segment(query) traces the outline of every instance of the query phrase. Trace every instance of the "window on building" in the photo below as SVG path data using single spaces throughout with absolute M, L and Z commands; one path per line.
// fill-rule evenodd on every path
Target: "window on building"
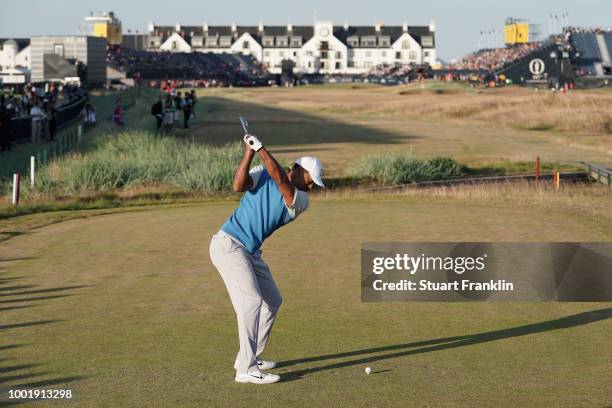
M 293 51 L 293 56 L 296 57 L 297 57 L 297 51 Z
M 312 63 L 310 60 L 307 65 L 309 67 L 307 68 L 312 68 Z
M 361 38 L 361 45 L 364 47 L 376 47 L 376 37 L 374 36 L 364 36 L 362 37 Z
M 266 50 L 265 52 L 264 50 L 264 57 L 270 57 L 270 51 Z
M 347 38 L 347 42 L 349 46 L 354 47 L 358 47 L 359 45 L 359 37 L 357 36 L 351 36 Z
M 406 49 L 406 50 L 410 49 L 410 41 L 404 40 L 406 41 L 402 41 L 402 49 Z
M 55 44 L 54 47 L 54 54 L 60 56 L 60 57 L 64 57 L 64 45 L 62 44 Z
M 263 39 L 263 45 L 266 47 L 273 47 L 274 45 L 274 37 L 270 36 L 264 36 Z
M 280 47 L 287 47 L 288 45 L 288 37 L 284 36 L 277 36 L 276 39 L 276 45 Z
M 424 57 L 429 57 L 430 54 L 429 51 L 424 51 Z
M 433 47 L 433 37 L 431 36 L 423 36 L 421 39 L 423 48 L 424 47 Z
M 150 42 L 150 46 L 153 47 L 155 46 L 155 41 L 153 40 L 151 41 Z
M 325 69 L 326 67 L 326 62 L 322 61 L 321 63 L 320 61 L 320 67 L 321 69 Z
M 217 44 L 217 38 L 215 37 L 207 37 L 205 41 L 205 45 L 208 47 L 215 47 Z
M 171 46 L 172 50 L 176 50 L 178 48 L 177 43 L 176 41 L 173 41 Z
M 340 62 L 336 62 L 335 65 L 335 69 L 341 69 L 341 64 Z
M 383 36 L 379 37 L 379 46 L 384 47 L 389 47 L 390 45 L 390 37 L 386 36 Z
M 329 48 L 329 43 L 327 41 L 324 41 L 320 42 L 320 49 L 323 50 L 328 50 Z
M 385 51 L 381 51 L 381 57 L 386 58 L 387 56 L 387 52 Z
M 281 58 L 285 56 L 285 55 L 284 51 L 279 51 L 279 55 Z
M 365 57 L 372 57 L 372 52 L 369 50 L 365 52 Z
M 328 52 L 326 51 L 321 51 L 321 57 L 319 58 L 323 59 L 327 59 L 328 57 Z
M 243 41 L 242 48 L 245 49 L 249 49 L 250 44 L 249 41 Z
M 302 37 L 298 36 L 292 36 L 291 39 L 291 47 L 301 47 L 302 45 Z
M 410 51 L 409 54 L 409 59 L 411 60 L 415 60 L 417 59 L 417 55 L 416 51 Z
M 335 58 L 338 59 L 342 59 L 342 53 L 340 52 L 336 52 L 335 54 Z
M 232 37 L 230 36 L 222 36 L 220 39 L 220 46 L 223 47 L 227 47 L 231 46 L 232 41 Z
M 399 51 L 395 53 L 395 59 L 402 59 L 402 52 Z
M 348 61 L 347 63 L 347 67 L 352 68 L 354 67 L 354 61 L 350 60 L 352 61 Z

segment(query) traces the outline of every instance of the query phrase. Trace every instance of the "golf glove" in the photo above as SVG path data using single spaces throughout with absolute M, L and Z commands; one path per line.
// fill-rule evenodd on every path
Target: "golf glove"
M 246 134 L 244 137 L 244 142 L 248 144 L 250 148 L 256 152 L 258 152 L 263 146 L 261 142 L 259 140 L 255 135 Z

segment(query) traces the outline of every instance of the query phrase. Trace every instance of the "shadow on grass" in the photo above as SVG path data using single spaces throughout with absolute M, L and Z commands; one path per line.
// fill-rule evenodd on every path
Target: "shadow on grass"
M 0 292 L 25 289 L 36 287 L 33 285 L 19 285 L 17 286 L 12 286 L 4 287 L 0 287 Z
M 287 372 L 282 375 L 282 381 L 288 381 L 297 380 L 306 375 L 322 371 L 330 370 L 419 354 L 474 345 L 482 343 L 547 332 L 554 330 L 565 329 L 609 319 L 612 317 L 612 308 L 606 308 L 581 313 L 552 320 L 499 330 L 460 336 L 426 340 L 403 344 L 392 345 L 305 358 L 281 362 L 277 366 L 278 368 L 287 367 L 302 363 L 314 362 L 360 356 L 359 358 L 317 367 Z M 373 353 L 397 351 L 397 352 L 380 355 L 364 356 Z
M 269 146 L 272 151 L 274 145 L 291 145 L 308 143 L 310 145 L 330 143 L 396 144 L 407 140 L 419 138 L 421 136 L 405 133 L 398 133 L 386 131 L 353 123 L 336 120 L 327 116 L 303 113 L 298 110 L 284 109 L 268 105 L 248 103 L 241 101 L 219 97 L 207 97 L 202 100 L 202 114 L 203 118 L 200 126 L 191 131 L 187 139 L 191 140 L 192 136 L 201 142 L 220 145 L 240 139 L 243 132 L 239 120 L 239 116 L 247 116 L 249 123 L 249 131 L 261 137 L 263 143 Z M 317 150 L 305 148 L 298 151 Z
M 23 298 L 4 300 L 0 300 L 0 304 L 18 303 L 45 300 L 54 299 L 72 296 L 72 294 L 66 294 L 62 295 L 42 296 L 35 297 Z
M 7 284 L 5 283 L 11 282 L 17 280 L 25 279 L 26 278 L 22 276 L 20 277 L 14 277 L 4 278 L 0 278 L 0 285 Z
M 54 377 L 54 373 L 40 369 L 45 364 L 37 362 L 25 363 L 19 360 L 18 364 L 7 365 L 0 367 L 0 382 L 5 388 L 0 393 L 0 405 L 6 401 L 6 391 L 10 383 L 10 388 L 35 388 L 62 385 L 85 377 L 79 376 Z M 32 285 L 14 285 L 7 287 L 3 287 L 0 296 L 22 296 L 18 299 L 1 300 L 0 303 L 16 303 L 29 302 L 61 298 L 74 295 L 73 293 L 46 296 L 22 297 L 26 295 L 70 291 L 87 287 L 86 285 L 55 287 L 51 288 L 31 289 L 37 287 Z M 0 325 L 0 339 L 7 339 L 8 333 L 14 330 L 29 333 L 32 338 L 45 342 L 44 338 L 40 339 L 37 328 L 44 325 L 61 324 L 65 320 L 53 319 L 20 322 L 12 322 Z M 10 350 L 27 346 L 23 344 L 0 345 L 0 350 L 4 355 L 0 354 L 0 361 L 10 361 Z M 0 308 L 0 311 L 28 308 L 38 306 L 37 304 L 27 304 Z M 17 356 L 27 356 L 27 352 L 17 352 Z M 17 403 L 28 401 L 10 401 Z M 42 378 L 37 381 L 37 377 Z
M 41 289 L 22 291 L 15 291 L 11 293 L 0 293 L 0 297 L 11 296 L 17 296 L 31 294 L 46 293 L 63 291 L 83 288 L 87 286 L 79 286 L 70 286 L 51 288 Z
M 17 258 L 0 258 L 0 262 L 17 261 L 23 260 L 27 260 L 36 259 L 35 257 L 21 257 Z M 2 234 L 7 234 L 11 232 L 4 231 L 2 232 L 0 232 Z
M 21 306 L 16 306 L 4 307 L 0 308 L 0 312 L 5 311 L 20 309 L 31 308 L 31 307 L 35 307 L 38 305 L 23 305 Z
M 3 236 L 4 236 L 5 239 L 8 239 L 23 235 L 28 234 L 28 232 L 22 231 L 0 231 L 0 235 Z
M 42 325 L 61 322 L 64 320 L 41 320 L 39 321 L 35 321 L 19 323 L 0 325 L 0 331 L 8 330 L 11 329 L 29 327 Z

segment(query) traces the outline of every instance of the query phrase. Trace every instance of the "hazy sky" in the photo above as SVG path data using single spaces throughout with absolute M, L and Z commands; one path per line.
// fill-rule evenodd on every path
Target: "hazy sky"
M 612 27 L 612 0 L 512 0 L 507 2 L 490 0 L 446 0 L 414 1 L 372 0 L 368 1 L 324 0 L 297 1 L 285 0 L 235 0 L 231 1 L 151 0 L 145 1 L 111 0 L 100 1 L 92 0 L 0 0 L 0 38 L 39 35 L 77 34 L 85 16 L 91 12 L 114 11 L 123 23 L 124 33 L 127 29 L 145 31 L 149 21 L 164 25 L 173 25 L 178 21 L 185 25 L 199 25 L 206 21 L 210 25 L 228 25 L 234 21 L 239 25 L 255 25 L 260 21 L 270 25 L 278 25 L 290 22 L 295 25 L 312 24 L 315 12 L 319 20 L 330 20 L 340 26 L 345 20 L 354 25 L 367 25 L 379 21 L 387 25 L 401 25 L 404 20 L 410 25 L 426 25 L 432 18 L 436 23 L 436 44 L 439 58 L 446 60 L 463 56 L 477 48 L 480 30 L 501 30 L 507 17 L 523 18 L 541 25 L 541 34 L 548 34 L 548 15 L 569 13 L 569 25 L 587 27 Z

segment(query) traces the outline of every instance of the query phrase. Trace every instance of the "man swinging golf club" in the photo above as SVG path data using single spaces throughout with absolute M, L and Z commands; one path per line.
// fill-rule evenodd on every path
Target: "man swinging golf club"
M 210 258 L 224 281 L 237 317 L 240 348 L 235 363 L 235 382 L 262 384 L 274 383 L 280 380 L 280 376 L 262 371 L 276 367 L 276 362 L 263 360 L 262 355 L 281 302 L 281 297 L 267 264 L 262 260 L 260 247 L 263 241 L 279 228 L 291 222 L 309 207 L 308 193 L 315 184 L 324 188 L 322 180 L 323 170 L 321 162 L 316 157 L 303 157 L 298 159 L 287 173 L 256 137 L 247 133 L 244 137 L 245 145 L 244 156 L 234 176 L 233 189 L 237 192 L 245 192 L 238 207 L 212 238 L 210 246 Z M 256 151 L 264 165 L 248 170 Z

